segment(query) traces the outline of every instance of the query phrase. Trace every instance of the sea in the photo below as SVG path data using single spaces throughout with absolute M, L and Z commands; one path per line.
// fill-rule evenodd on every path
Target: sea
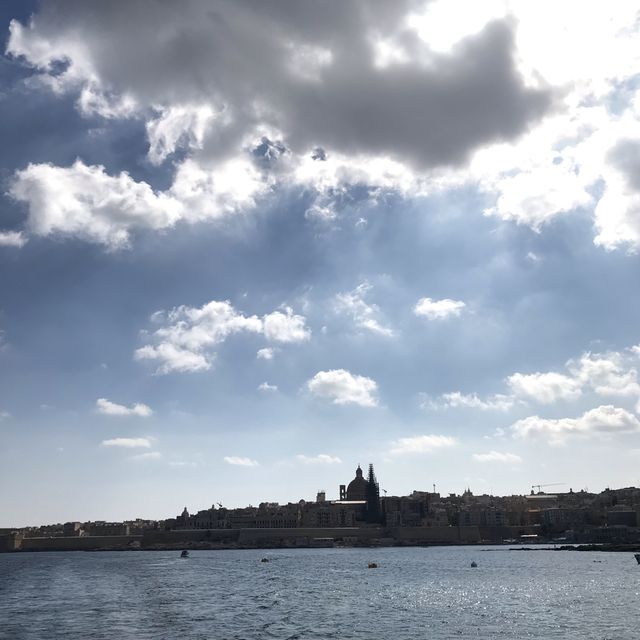
M 399 640 L 412 639 L 548 639 L 638 640 L 640 636 L 640 567 L 631 553 L 560 551 L 517 551 L 502 547 L 457 547 L 192 551 L 187 559 L 172 551 L 0 553 L 0 638 L 9 640 L 175 639 L 180 640 L 327 639 Z

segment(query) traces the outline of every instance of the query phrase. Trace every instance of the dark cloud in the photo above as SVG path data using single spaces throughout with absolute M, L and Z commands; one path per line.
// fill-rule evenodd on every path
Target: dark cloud
M 515 138 L 550 108 L 553 95 L 549 89 L 526 87 L 513 60 L 513 24 L 508 20 L 491 23 L 481 32 L 464 40 L 449 54 L 435 54 L 403 23 L 408 14 L 425 6 L 416 2 L 331 2 L 293 1 L 269 3 L 248 0 L 235 2 L 192 0 L 178 4 L 153 0 L 118 3 L 54 0 L 42 6 L 26 38 L 28 55 L 30 37 L 41 37 L 52 43 L 59 57 L 71 56 L 74 67 L 94 70 L 105 92 L 133 96 L 145 108 L 207 103 L 223 114 L 214 132 L 205 142 L 204 157 L 233 153 L 255 127 L 266 124 L 281 131 L 286 145 L 298 152 L 317 146 L 349 154 L 388 155 L 421 168 L 461 163 L 471 151 L 486 143 Z M 407 60 L 382 67 L 375 64 L 375 42 L 385 40 L 405 55 Z

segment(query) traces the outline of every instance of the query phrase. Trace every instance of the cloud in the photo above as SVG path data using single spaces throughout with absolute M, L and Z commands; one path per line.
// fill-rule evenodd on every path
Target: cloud
M 590 386 L 597 394 L 622 397 L 627 396 L 633 396 L 640 397 L 640 385 L 637 379 L 637 370 L 629 361 L 628 353 L 620 352 L 609 352 L 602 354 L 585 353 L 576 361 L 569 361 L 567 365 L 570 371 L 581 384 Z
M 192 223 L 216 219 L 253 206 L 258 193 L 268 188 L 268 183 L 247 160 L 230 161 L 219 166 L 215 174 L 186 159 L 177 170 L 171 188 L 164 192 L 155 192 L 147 182 L 136 181 L 126 172 L 110 176 L 101 165 L 90 166 L 78 159 L 69 168 L 46 164 L 31 164 L 14 174 L 8 193 L 16 201 L 25 203 L 28 209 L 27 226 L 29 233 L 40 236 L 56 236 L 77 238 L 103 246 L 112 251 L 130 247 L 133 233 L 145 230 L 163 230 L 172 227 L 179 221 Z
M 133 448 L 148 448 L 152 447 L 150 438 L 114 438 L 101 441 L 102 446 L 110 447 Z
M 603 194 L 594 211 L 596 232 L 595 243 L 609 250 L 627 247 L 636 253 L 640 247 L 640 224 L 638 220 L 640 212 L 640 182 L 637 177 L 637 172 L 640 167 L 640 131 L 629 128 L 628 135 L 617 140 L 605 153 L 606 169 L 601 170 L 606 184 Z
M 523 406 L 528 403 L 550 405 L 562 401 L 573 401 L 590 393 L 600 396 L 609 396 L 636 400 L 638 412 L 640 413 L 640 384 L 636 367 L 640 348 L 632 347 L 618 351 L 610 351 L 602 353 L 585 352 L 580 357 L 567 361 L 565 365 L 567 372 L 561 373 L 552 371 L 527 374 L 516 372 L 506 378 L 505 382 L 510 394 L 496 394 L 483 398 L 476 393 L 464 394 L 458 391 L 443 394 L 434 399 L 425 394 L 421 394 L 421 408 L 436 410 L 461 407 L 477 409 L 482 411 L 491 410 L 507 411 L 518 405 Z
M 457 391 L 443 394 L 435 401 L 427 399 L 420 405 L 424 408 L 440 409 L 443 408 L 459 408 L 461 407 L 479 409 L 484 411 L 489 410 L 507 411 L 512 408 L 515 402 L 513 397 L 501 394 L 497 394 L 490 396 L 483 400 L 476 393 L 466 394 Z
M 138 402 L 130 407 L 128 407 L 114 403 L 104 398 L 99 398 L 96 402 L 98 412 L 105 415 L 118 416 L 131 416 L 148 417 L 154 413 L 149 406 Z
M 372 379 L 358 375 L 354 375 L 343 369 L 320 371 L 311 379 L 307 383 L 307 387 L 312 394 L 320 398 L 329 399 L 335 404 L 343 405 L 348 404 L 355 404 L 365 407 L 374 407 L 378 405 L 377 392 L 377 383 Z
M 559 215 L 591 204 L 593 199 L 585 184 L 568 163 L 539 167 L 500 179 L 496 184 L 499 193 L 495 206 L 484 211 L 486 215 L 495 215 L 504 220 L 510 220 L 527 225 L 537 231 L 544 225 Z
M 342 460 L 338 457 L 333 456 L 326 454 L 319 454 L 315 456 L 307 456 L 303 454 L 297 455 L 297 459 L 301 462 L 305 464 L 327 464 L 329 465 L 342 463 Z
M 131 460 L 141 461 L 152 460 L 157 460 L 162 459 L 162 455 L 160 452 L 155 451 L 151 452 L 148 452 L 131 456 Z
M 102 166 L 88 166 L 78 159 L 71 167 L 57 167 L 50 164 L 31 164 L 16 173 L 8 194 L 14 199 L 27 204 L 29 213 L 27 223 L 30 233 L 42 236 L 50 235 L 71 236 L 103 245 L 112 250 L 129 246 L 131 232 L 137 228 L 162 229 L 173 225 L 180 217 L 180 204 L 168 196 L 155 193 L 148 184 L 135 181 L 125 172 L 110 177 Z
M 173 184 L 160 193 L 124 174 L 108 176 L 102 167 L 33 165 L 15 175 L 12 194 L 29 207 L 28 227 L 32 233 L 80 237 L 112 249 L 127 247 L 135 230 L 169 228 L 177 222 L 213 219 L 252 207 L 277 185 L 305 187 L 318 198 L 309 211 L 331 212 L 333 195 L 349 184 L 416 191 L 429 170 L 463 165 L 476 149 L 518 138 L 551 109 L 556 92 L 532 76 L 525 78 L 518 68 L 514 21 L 503 17 L 487 22 L 449 49 L 439 51 L 426 42 L 410 18 L 422 7 L 412 0 L 371 4 L 364 1 L 334 2 L 324 15 L 312 3 L 286 4 L 186 0 L 179 6 L 132 0 L 125 13 L 104 2 L 98 8 L 55 1 L 42 5 L 27 25 L 12 20 L 6 52 L 37 69 L 41 86 L 77 96 L 78 109 L 83 115 L 111 119 L 137 118 L 145 122 L 150 163 L 176 162 Z M 170 24 L 172 37 L 157 37 Z
M 152 343 L 137 349 L 134 354 L 135 360 L 150 360 L 158 363 L 157 374 L 165 374 L 173 372 L 196 372 L 210 369 L 215 355 L 215 347 L 223 342 L 231 335 L 238 333 L 264 334 L 268 339 L 284 343 L 300 342 L 309 339 L 310 332 L 305 326 L 305 317 L 293 314 L 292 310 L 287 308 L 286 313 L 276 312 L 266 315 L 261 319 L 254 315 L 246 316 L 239 312 L 227 301 L 212 301 L 200 307 L 179 306 L 165 314 L 161 312 L 153 315 L 154 323 L 163 324 L 149 337 Z
M 260 391 L 267 392 L 273 392 L 278 390 L 278 388 L 276 385 L 272 385 L 266 382 L 262 382 L 258 387 L 259 392 Z
M 256 356 L 257 359 L 270 360 L 274 359 L 275 352 L 275 348 L 262 348 L 257 351 Z
M 134 354 L 134 358 L 139 361 L 146 360 L 158 361 L 160 364 L 156 371 L 157 374 L 165 374 L 173 372 L 193 372 L 207 370 L 211 367 L 212 356 L 205 357 L 205 356 L 183 348 L 177 347 L 170 343 L 165 342 L 154 346 L 147 345 L 136 350 Z
M 391 444 L 390 453 L 397 455 L 411 454 L 430 453 L 438 449 L 449 448 L 457 445 L 457 440 L 453 437 L 441 435 L 421 435 L 417 436 L 400 438 Z
M 596 244 L 607 249 L 640 250 L 640 189 L 634 178 L 640 141 L 640 93 L 632 85 L 640 60 L 634 3 L 595 3 L 579 7 L 580 25 L 576 26 L 576 4 L 532 8 L 525 2 L 488 2 L 471 9 L 460 1 L 439 0 L 423 3 L 406 0 L 372 6 L 367 1 L 334 2 L 325 17 L 310 2 L 291 10 L 288 4 L 188 0 L 151 8 L 150 0 L 131 0 L 125 13 L 105 2 L 99 9 L 55 0 L 42 4 L 27 24 L 11 21 L 6 53 L 33 67 L 40 87 L 74 95 L 81 115 L 111 119 L 135 118 L 145 123 L 151 164 L 174 163 L 173 183 L 161 193 L 123 174 L 107 175 L 101 166 L 58 167 L 36 163 L 15 174 L 11 192 L 29 207 L 28 232 L 79 237 L 114 249 L 128 246 L 134 231 L 172 228 L 179 219 L 188 222 L 216 219 L 249 209 L 278 187 L 303 187 L 311 197 L 308 216 L 333 221 L 338 217 L 336 203 L 349 187 L 363 187 L 410 196 L 469 185 L 480 189 L 488 202 L 485 214 L 540 230 L 561 216 L 586 209 L 593 213 Z M 55 188 L 57 178 L 68 183 L 66 192 Z M 156 37 L 170 24 L 172 37 Z M 601 43 L 602 56 L 594 53 L 593 42 Z
M 149 142 L 149 158 L 153 164 L 160 164 L 179 147 L 186 147 L 192 149 L 202 148 L 204 139 L 210 126 L 214 124 L 216 114 L 209 105 L 182 105 L 178 106 L 165 108 L 157 118 L 147 121 L 146 129 Z
M 487 462 L 493 462 L 509 464 L 517 464 L 522 462 L 522 458 L 516 454 L 505 452 L 500 452 L 491 450 L 493 451 L 482 454 L 473 454 L 472 457 L 475 461 L 484 463 Z
M 326 16 L 310 3 L 292 9 L 289 5 L 187 1 L 176 7 L 169 4 L 151 11 L 147 0 L 138 0 L 131 3 L 126 15 L 107 4 L 96 10 L 79 6 L 70 12 L 62 6 L 45 7 L 25 26 L 12 20 L 7 51 L 41 70 L 59 90 L 90 91 L 95 111 L 113 116 L 114 97 L 127 98 L 129 105 L 143 115 L 155 109 L 148 125 L 154 160 L 159 161 L 179 146 L 205 149 L 215 141 L 221 152 L 241 146 L 247 134 L 259 127 L 280 131 L 294 150 L 316 148 L 319 142 L 327 154 L 335 151 L 406 158 L 421 168 L 459 163 L 477 146 L 517 136 L 549 109 L 552 95 L 547 88 L 527 86 L 516 68 L 514 56 L 514 26 L 509 20 L 495 20 L 446 53 L 435 53 L 418 35 L 406 18 L 420 5 L 404 0 L 389 5 L 333 2 Z M 386 43 L 399 53 L 403 64 L 379 65 L 379 43 Z M 174 38 L 159 40 L 156 34 L 170 23 Z M 67 59 L 69 65 L 62 73 L 54 69 L 54 62 Z M 220 56 L 220 49 L 234 44 L 234 56 Z M 261 109 L 247 96 L 261 95 Z
M 349 314 L 357 328 L 366 330 L 384 336 L 393 336 L 393 330 L 381 324 L 376 317 L 379 313 L 379 309 L 377 305 L 370 305 L 366 303 L 364 299 L 372 288 L 370 284 L 365 281 L 349 292 L 336 294 L 334 305 L 336 312 Z
M 257 466 L 260 464 L 258 462 L 247 457 L 231 456 L 225 456 L 224 459 L 225 462 L 231 465 L 248 467 Z
M 420 299 L 414 308 L 414 313 L 419 316 L 425 317 L 431 320 L 445 319 L 451 317 L 458 317 L 466 306 L 464 302 L 449 299 L 435 300 L 427 297 Z
M 277 311 L 271 313 L 264 316 L 263 321 L 263 330 L 265 337 L 269 340 L 284 343 L 293 343 L 306 341 L 310 338 L 311 332 L 305 325 L 305 317 L 293 314 L 293 310 L 287 306 L 284 313 Z
M 7 419 L 11 418 L 11 414 L 9 412 L 5 411 L 0 411 L 0 422 Z
M 26 244 L 27 240 L 25 236 L 22 232 L 10 231 L 0 231 L 0 247 L 11 247 L 22 248 Z
M 545 419 L 536 415 L 519 420 L 510 427 L 514 437 L 522 439 L 540 437 L 547 440 L 552 444 L 563 444 L 569 437 L 580 436 L 584 437 L 607 436 L 626 433 L 640 433 L 640 422 L 638 418 L 624 409 L 615 407 L 611 405 L 602 405 L 586 412 L 578 418 Z
M 512 392 L 519 397 L 532 400 L 544 404 L 553 403 L 560 399 L 566 400 L 575 399 L 581 395 L 581 385 L 577 380 L 562 374 L 552 372 L 527 374 L 515 373 L 507 378 L 507 383 Z

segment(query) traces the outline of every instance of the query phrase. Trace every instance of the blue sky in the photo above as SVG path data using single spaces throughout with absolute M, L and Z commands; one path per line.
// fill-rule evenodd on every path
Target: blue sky
M 337 498 L 337 485 L 350 481 L 356 465 L 374 462 L 381 487 L 393 495 L 422 490 L 523 493 L 538 483 L 564 483 L 565 490 L 640 485 L 638 249 L 640 245 L 640 129 L 638 14 L 632 2 L 588 7 L 570 1 L 549 9 L 513 0 L 461 5 L 457 2 L 332 2 L 320 12 L 316 3 L 185 2 L 179 7 L 150 0 L 111 3 L 53 0 L 2 4 L 0 198 L 0 480 L 4 487 L 0 526 L 89 519 L 158 518 L 220 502 L 228 506 L 312 499 L 320 488 Z

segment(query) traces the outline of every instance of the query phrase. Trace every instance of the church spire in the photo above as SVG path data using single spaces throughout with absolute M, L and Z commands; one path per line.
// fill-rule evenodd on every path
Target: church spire
M 366 512 L 367 522 L 372 523 L 379 523 L 381 519 L 380 501 L 379 492 L 379 486 L 373 468 L 373 464 L 369 464 L 368 480 L 366 490 Z

